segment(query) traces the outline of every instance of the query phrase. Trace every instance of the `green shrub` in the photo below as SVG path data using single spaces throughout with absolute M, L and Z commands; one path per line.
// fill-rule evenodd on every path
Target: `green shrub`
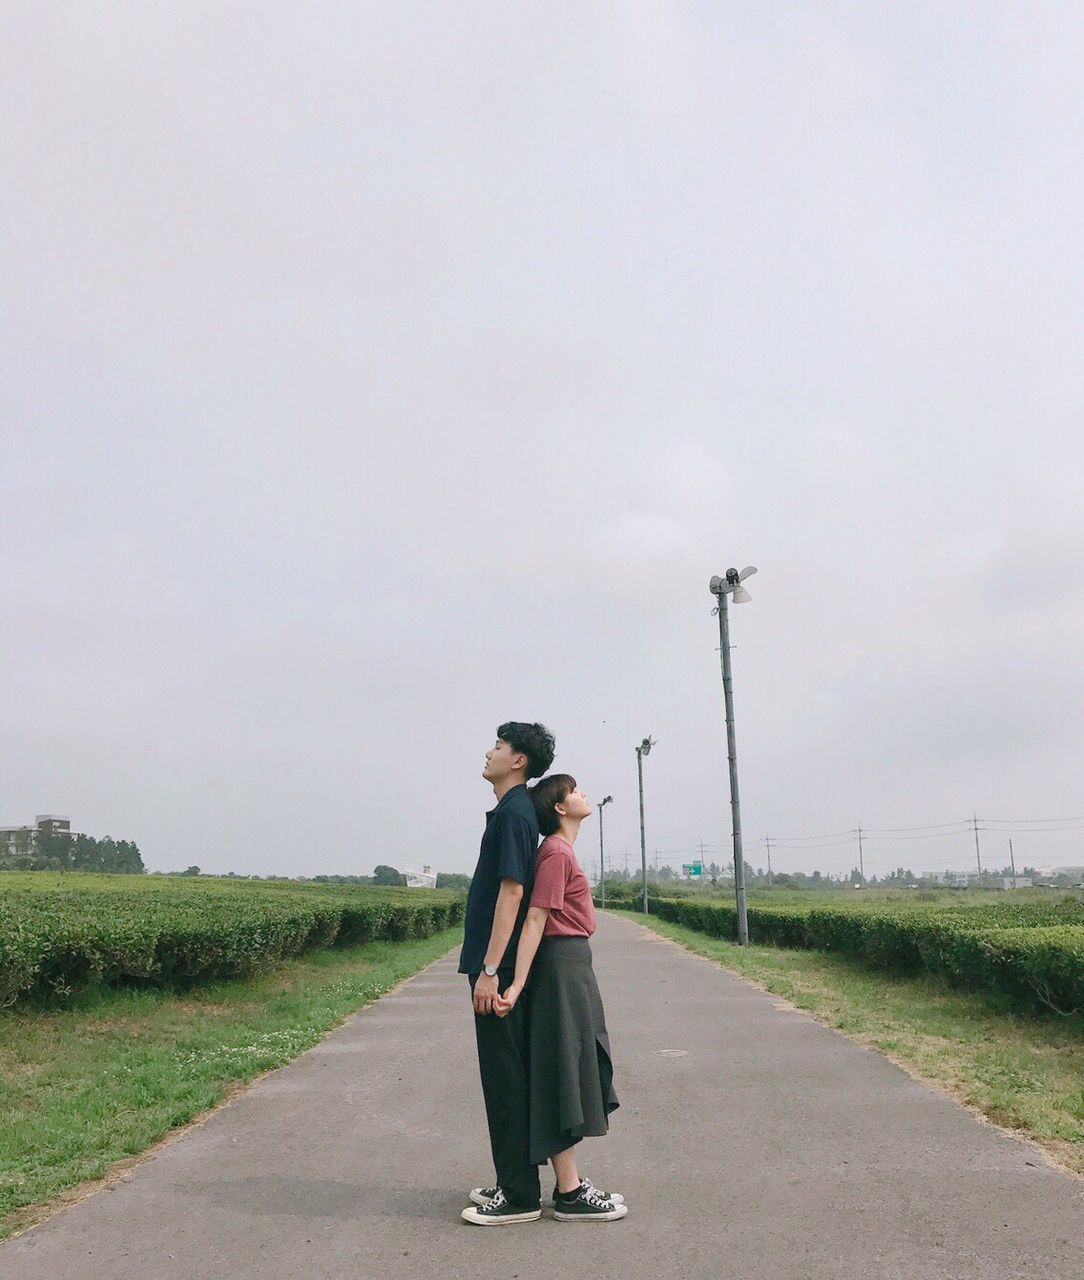
M 92 986 L 137 982 L 182 986 L 267 972 L 283 959 L 313 948 L 426 937 L 463 920 L 464 896 L 451 891 L 376 889 L 365 886 L 316 886 L 287 882 L 171 878 L 161 891 L 123 887 L 134 878 L 114 876 L 108 890 L 92 884 L 98 877 L 64 876 L 65 888 L 18 885 L 7 891 L 0 885 L 0 1006 L 23 1001 L 51 1001 Z

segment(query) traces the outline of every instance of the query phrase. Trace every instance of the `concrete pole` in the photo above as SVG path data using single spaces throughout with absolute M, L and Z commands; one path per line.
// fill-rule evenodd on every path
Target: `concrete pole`
M 738 783 L 729 637 L 727 592 L 721 591 L 718 595 L 718 611 L 720 631 L 721 660 L 726 719 L 732 817 L 733 849 L 739 944 L 748 945 L 748 931 Z
M 636 748 L 638 774 L 639 798 L 640 831 L 642 867 L 643 911 L 645 915 L 649 914 L 648 897 L 646 847 L 644 811 L 643 775 L 642 764 L 642 745 Z

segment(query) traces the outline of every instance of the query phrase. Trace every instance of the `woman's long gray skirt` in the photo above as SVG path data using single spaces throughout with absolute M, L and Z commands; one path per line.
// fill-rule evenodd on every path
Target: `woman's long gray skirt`
M 583 936 L 542 938 L 530 975 L 529 1047 L 530 1051 L 529 1163 L 541 1164 L 586 1136 L 602 1136 L 608 1132 L 607 1115 L 620 1105 L 612 1085 L 613 1069 L 602 1003 L 593 970 L 589 939 Z

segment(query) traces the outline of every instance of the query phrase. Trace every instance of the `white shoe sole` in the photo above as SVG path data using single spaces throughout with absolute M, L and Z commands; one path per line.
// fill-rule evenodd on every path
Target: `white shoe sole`
M 628 1212 L 628 1205 L 615 1203 L 614 1209 L 604 1214 L 564 1213 L 555 1208 L 554 1217 L 556 1221 L 579 1222 L 606 1222 L 618 1220 L 626 1216 Z
M 536 1221 L 541 1218 L 541 1209 L 516 1214 L 492 1215 L 484 1215 L 474 1209 L 466 1208 L 460 1212 L 462 1219 L 474 1225 L 489 1226 L 499 1226 Z

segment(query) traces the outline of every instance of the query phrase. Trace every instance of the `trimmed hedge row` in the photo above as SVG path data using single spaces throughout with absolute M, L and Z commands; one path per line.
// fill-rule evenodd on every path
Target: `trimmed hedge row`
M 1077 903 L 1069 902 L 1031 912 L 1027 904 L 930 910 L 870 906 L 862 910 L 811 905 L 760 905 L 747 907 L 750 936 L 755 943 L 832 952 L 858 959 L 869 967 L 904 972 L 926 971 L 942 975 L 955 985 L 1006 993 L 1036 1001 L 1067 1014 L 1084 1008 L 1084 930 Z M 737 940 L 737 914 L 735 905 L 680 898 L 648 898 L 652 914 L 711 936 Z M 1051 912 L 1070 923 L 1048 923 Z
M 162 895 L 120 891 L 54 890 L 0 894 L 0 1007 L 22 1000 L 50 1000 L 87 987 L 137 981 L 181 986 L 264 973 L 283 960 L 315 947 L 350 946 L 372 941 L 423 938 L 463 921 L 464 897 L 416 889 L 414 899 L 368 891 L 325 893 L 312 889 L 220 892 L 186 888 Z

